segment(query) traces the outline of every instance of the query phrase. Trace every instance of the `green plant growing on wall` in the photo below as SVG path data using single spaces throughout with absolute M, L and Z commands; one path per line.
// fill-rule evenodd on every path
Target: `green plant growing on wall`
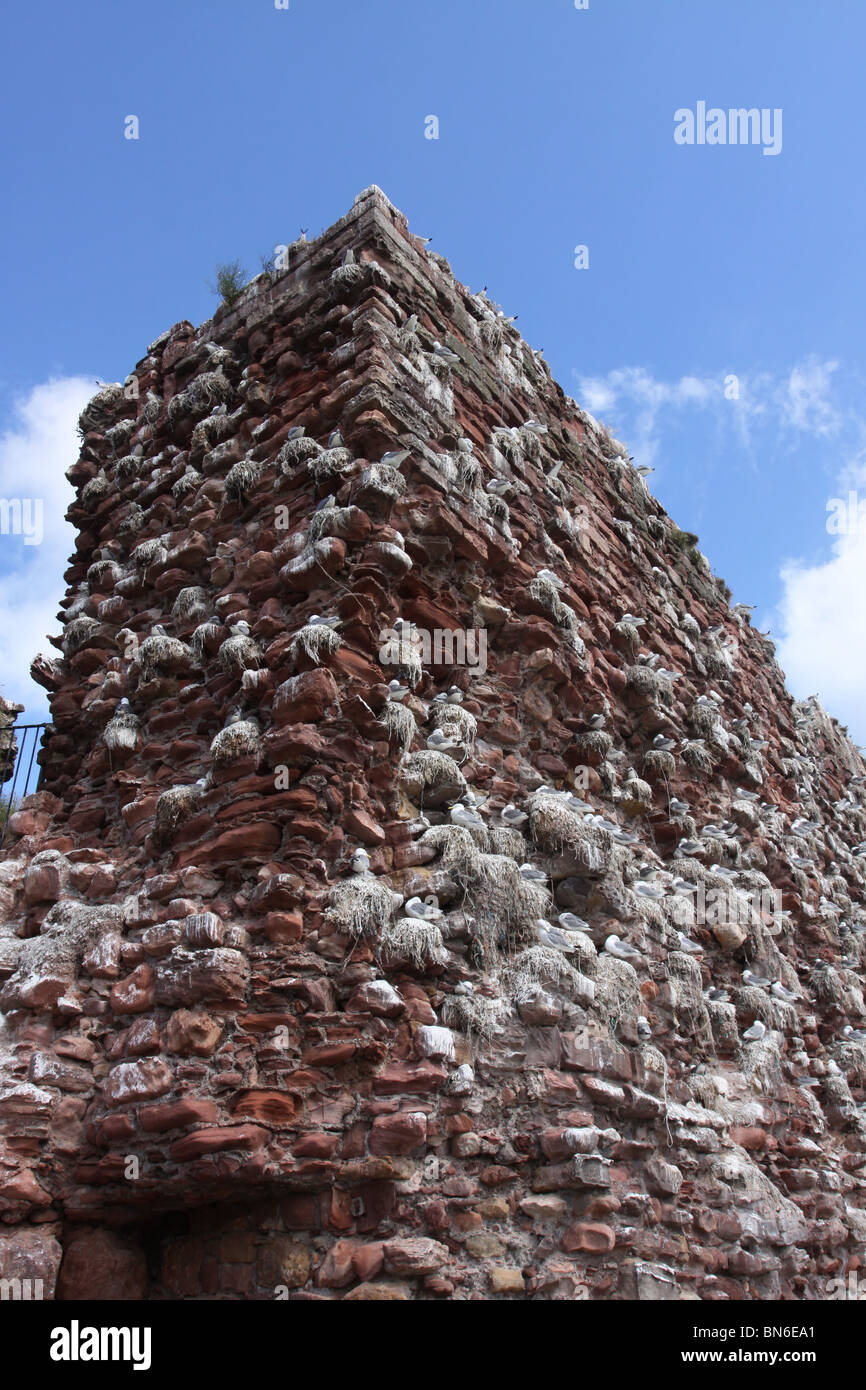
M 698 543 L 699 537 L 694 533 L 674 528 L 670 534 L 670 543 L 676 549 L 682 551 L 695 547 Z
M 216 269 L 216 283 L 209 285 L 211 292 L 218 295 L 226 306 L 230 307 L 237 301 L 241 294 L 247 279 L 247 273 L 244 267 L 237 261 L 219 264 Z

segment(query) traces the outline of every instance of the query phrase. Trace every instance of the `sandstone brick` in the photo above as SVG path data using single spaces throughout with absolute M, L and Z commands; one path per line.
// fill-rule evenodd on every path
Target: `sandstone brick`
M 521 1294 L 525 1288 L 525 1280 L 521 1270 L 510 1266 L 494 1266 L 489 1272 L 489 1282 L 491 1294 Z
M 370 1133 L 369 1146 L 371 1154 L 405 1154 L 414 1152 L 425 1143 L 427 1131 L 427 1123 L 425 1114 L 415 1112 L 405 1112 L 392 1115 L 378 1116 L 374 1121 Z
M 594 1222 L 576 1222 L 569 1226 L 563 1234 L 560 1244 L 562 1249 L 567 1252 L 583 1251 L 594 1254 L 608 1253 L 613 1250 L 616 1242 L 616 1233 L 610 1226 Z

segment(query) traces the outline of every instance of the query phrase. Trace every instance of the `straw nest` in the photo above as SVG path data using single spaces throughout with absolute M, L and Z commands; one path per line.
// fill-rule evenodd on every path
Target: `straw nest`
M 412 754 L 408 757 L 401 772 L 401 780 L 404 791 L 411 801 L 433 808 L 458 800 L 468 789 L 468 785 L 456 762 L 446 754 L 432 750 L 423 750 Z
M 233 394 L 232 385 L 220 370 L 210 372 L 204 372 L 193 379 L 186 388 L 171 398 L 168 408 L 168 423 L 173 427 L 186 416 L 200 416 L 209 412 L 216 406 L 230 401 Z
M 307 470 L 318 485 L 327 479 L 341 477 L 351 465 L 353 459 L 352 452 L 346 447 L 336 447 L 328 449 L 324 449 L 319 453 L 310 457 L 307 461 Z
M 607 1019 L 610 1029 L 615 1032 L 622 1018 L 634 1019 L 643 1012 L 643 1002 L 635 969 L 629 962 L 619 960 L 607 954 L 601 954 L 597 962 L 595 1008 Z
M 139 721 L 131 711 L 117 710 L 103 731 L 103 738 L 106 745 L 111 751 L 129 751 L 135 748 L 137 743 L 139 730 Z
M 395 637 L 384 642 L 379 650 L 378 657 L 380 664 L 393 668 L 395 678 L 406 682 L 413 690 L 423 677 L 423 667 L 420 653 L 417 647 L 411 643 Z
M 160 536 L 143 540 L 132 550 L 130 558 L 133 564 L 139 568 L 146 568 L 153 564 L 162 563 L 167 559 L 168 549 L 165 536 Z
M 209 611 L 211 607 L 211 601 L 206 589 L 199 586 L 190 586 L 180 590 L 172 607 L 171 616 L 174 623 L 186 623 L 199 622 Z
M 433 967 L 441 967 L 447 964 L 449 956 L 444 946 L 441 930 L 435 923 L 405 917 L 386 925 L 379 940 L 379 954 L 385 964 L 409 966 L 420 972 Z
M 578 634 L 579 622 L 577 614 L 561 600 L 557 586 L 551 580 L 537 576 L 530 582 L 529 592 L 534 601 L 550 616 L 557 627 L 566 631 L 573 650 L 580 656 L 585 655 L 585 645 Z M 536 439 L 533 434 L 529 438 Z
M 402 898 L 385 883 L 373 877 L 355 876 L 336 883 L 331 889 L 324 918 L 341 933 L 355 938 L 378 939 L 391 921 L 397 908 L 402 904 Z
M 258 645 L 251 637 L 241 634 L 228 637 L 221 645 L 218 652 L 218 660 L 223 670 L 228 674 L 237 676 L 248 670 L 254 670 L 261 667 L 264 659 Z
M 102 387 L 91 399 L 79 416 L 78 427 L 82 434 L 104 430 L 114 422 L 114 417 L 124 406 L 126 400 L 122 386 L 118 383 L 112 383 Z
M 258 751 L 260 735 L 258 725 L 252 720 L 237 720 L 220 731 L 210 744 L 210 753 L 215 765 L 227 764 L 239 758 L 254 754 Z
M 97 620 L 86 615 L 75 618 L 65 626 L 63 637 L 63 651 L 67 656 L 83 648 L 100 625 Z
M 246 458 L 235 463 L 227 472 L 224 483 L 225 496 L 229 500 L 243 504 L 246 500 L 247 493 L 253 489 L 260 480 L 264 466 L 262 462 L 251 458 Z
M 488 1040 L 497 1032 L 502 1011 L 502 1001 L 475 994 L 469 995 L 453 994 L 446 997 L 442 1007 L 443 1022 L 452 1029 L 469 1037 Z
M 333 506 L 324 508 L 313 513 L 309 520 L 308 533 L 308 540 L 310 544 L 331 535 L 339 536 L 341 532 L 351 528 L 357 509 L 352 507 L 339 507 Z
M 157 634 L 146 638 L 139 647 L 137 657 L 143 679 L 148 680 L 157 675 L 177 675 L 190 673 L 195 664 L 195 657 L 191 648 L 177 638 Z
M 607 870 L 612 860 L 614 847 L 611 837 L 593 825 L 586 825 L 578 815 L 567 808 L 559 798 L 536 795 L 531 802 L 529 824 L 533 842 L 542 852 L 555 855 L 568 854 L 572 873 L 599 874 Z
M 670 951 L 667 958 L 673 997 L 673 1010 L 680 1028 L 689 1033 L 704 1033 L 708 1039 L 713 1035 L 702 993 L 702 978 L 700 965 L 691 955 L 678 951 Z
M 304 625 L 294 636 L 290 645 L 290 656 L 296 664 L 301 653 L 318 666 L 326 658 L 333 656 L 342 645 L 342 638 L 333 628 L 324 624 Z
M 161 794 L 157 801 L 154 817 L 154 835 L 158 842 L 166 843 L 182 824 L 193 817 L 202 799 L 203 789 L 194 784 L 170 788 Z
M 300 464 L 313 458 L 323 452 L 321 445 L 307 435 L 302 435 L 285 442 L 279 451 L 276 458 L 276 467 L 278 475 L 285 476 L 291 474 Z
M 101 468 L 97 475 L 84 486 L 80 495 L 80 502 L 86 506 L 104 496 L 111 490 L 112 484 Z
M 397 744 L 402 756 L 406 753 L 410 747 L 417 731 L 417 726 L 415 718 L 411 710 L 405 705 L 401 703 L 389 701 L 384 706 L 378 719 L 378 723 L 382 725 L 387 731 L 389 742 Z
M 388 464 L 380 463 L 371 464 L 362 474 L 360 482 L 363 490 L 371 490 L 383 497 L 395 500 L 401 496 L 406 490 L 407 485 L 406 480 L 399 470 Z
M 430 721 L 434 728 L 441 729 L 444 734 L 470 750 L 474 744 L 477 730 L 477 721 L 475 716 L 461 706 L 444 703 L 435 704 L 431 704 Z
M 192 432 L 190 440 L 190 452 L 206 451 L 214 448 L 219 443 L 230 437 L 235 431 L 238 422 L 235 416 L 224 413 L 216 415 L 210 415 L 196 424 Z
M 539 988 L 543 986 L 557 988 L 568 994 L 580 984 L 580 977 L 562 953 L 551 948 L 538 945 L 528 947 L 520 952 L 499 971 L 499 978 L 503 988 L 516 1005 L 527 1003 L 536 997 Z
M 203 475 L 188 464 L 184 473 L 173 485 L 171 490 L 173 496 L 177 502 L 181 502 L 184 498 L 197 491 L 203 481 Z

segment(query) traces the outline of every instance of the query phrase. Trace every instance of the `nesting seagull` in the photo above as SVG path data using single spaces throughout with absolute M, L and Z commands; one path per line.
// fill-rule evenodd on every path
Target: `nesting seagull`
M 433 921 L 443 915 L 435 895 L 431 895 L 426 899 L 422 900 L 419 896 L 413 896 L 404 903 L 404 911 L 406 915 L 419 920 Z
M 759 1020 L 755 1020 L 751 1026 L 742 1034 L 743 1040 L 751 1042 L 763 1039 L 767 1031 L 765 1024 Z
M 458 746 L 458 741 L 447 736 L 441 729 L 437 728 L 428 737 L 426 743 L 427 748 L 434 751 L 452 749 Z
M 788 989 L 779 981 L 775 981 L 771 986 L 770 992 L 772 996 L 784 1002 L 791 1003 L 795 1002 L 799 996 L 795 992 Z
M 690 883 L 680 876 L 675 876 L 670 886 L 672 892 L 681 896 L 689 896 L 698 892 L 697 886 Z
M 750 969 L 747 969 L 742 972 L 742 977 L 746 984 L 756 988 L 767 989 L 772 983 L 769 977 L 758 975 Z
M 680 950 L 689 954 L 702 954 L 704 949 L 703 946 L 687 937 L 682 931 L 677 931 L 677 938 Z
M 676 849 L 676 854 L 690 856 L 702 852 L 704 848 L 700 841 L 683 837 L 679 842 Z
M 522 879 L 528 882 L 546 882 L 548 876 L 545 872 L 528 862 L 525 862 L 519 866 L 519 872 Z
M 365 875 L 370 873 L 370 858 L 366 851 L 362 848 L 358 848 L 354 853 L 351 860 L 351 869 L 354 874 Z
M 541 945 L 570 954 L 574 952 L 576 948 L 574 939 L 569 933 L 554 925 L 545 919 L 537 919 L 535 924 L 537 938 Z
M 474 829 L 485 828 L 485 823 L 477 812 L 459 803 L 455 803 L 450 809 L 450 819 L 453 824 L 468 829 Z
M 464 698 L 463 693 L 455 684 L 449 688 L 447 692 L 441 692 L 434 697 L 433 703 L 441 703 L 458 704 L 462 703 Z
M 639 879 L 634 885 L 634 891 L 639 895 L 654 900 L 659 900 L 666 896 L 666 891 L 663 887 L 652 884 Z
M 432 355 L 439 360 L 452 363 L 460 361 L 459 355 L 448 348 L 441 345 L 438 341 L 434 341 L 432 351 Z
M 558 921 L 561 927 L 569 932 L 576 933 L 587 933 L 591 930 L 588 923 L 570 911 L 566 911 L 558 914 Z
M 738 875 L 737 871 L 725 867 L 717 863 L 712 863 L 707 871 L 716 875 L 730 880 L 735 879 Z
M 641 953 L 634 947 L 623 941 L 616 934 L 611 934 L 605 939 L 604 948 L 607 953 L 621 960 L 631 961 L 641 958 Z
M 524 824 L 528 819 L 527 813 L 520 811 L 514 804 L 509 804 L 501 811 L 501 817 L 506 824 L 513 828 L 517 828 Z
M 676 740 L 658 733 L 652 740 L 652 747 L 658 751 L 670 751 L 674 749 L 676 745 Z

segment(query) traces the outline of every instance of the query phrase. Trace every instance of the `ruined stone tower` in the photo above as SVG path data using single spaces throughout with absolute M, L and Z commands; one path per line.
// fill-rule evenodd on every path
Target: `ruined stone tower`
M 846 735 L 814 702 L 794 703 L 767 642 L 649 491 L 621 445 L 565 395 L 495 305 L 459 284 L 376 187 L 319 239 L 289 247 L 285 267 L 263 274 L 198 330 L 183 321 L 155 340 L 125 385 L 103 388 L 81 415 L 82 452 L 68 473 L 77 493 L 60 658 L 33 663 L 52 700 L 42 787 L 12 815 L 0 883 L 0 1278 L 42 1280 L 46 1297 L 81 1298 L 498 1299 L 825 1298 L 828 1278 L 859 1268 L 866 1242 L 863 1002 L 863 763 Z

